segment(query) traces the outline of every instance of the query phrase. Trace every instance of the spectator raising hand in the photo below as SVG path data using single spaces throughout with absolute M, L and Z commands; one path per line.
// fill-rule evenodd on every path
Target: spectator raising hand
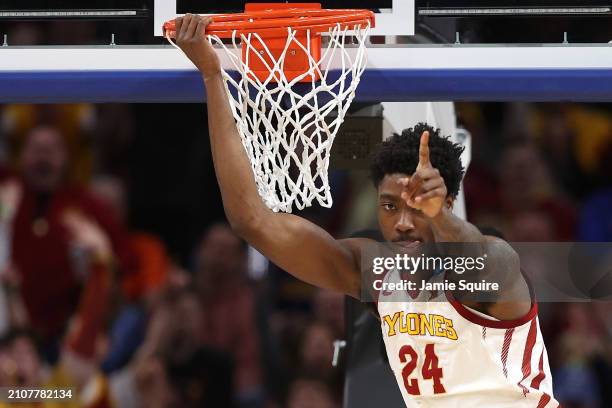
M 73 246 L 86 254 L 92 262 L 101 262 L 107 265 L 112 261 L 113 255 L 112 249 L 109 238 L 100 226 L 94 221 L 83 214 L 75 210 L 70 209 L 65 212 L 63 219 L 63 224 L 67 229 Z
M 77 312 L 73 318 L 68 332 L 67 341 L 68 348 L 82 357 L 95 358 L 96 350 L 96 344 L 100 336 L 104 336 L 104 323 L 107 311 L 112 280 L 112 272 L 113 252 L 108 236 L 96 222 L 79 212 L 68 208 L 64 213 L 62 221 L 68 232 L 70 245 L 84 255 L 82 267 L 86 278 L 86 282 Z
M 15 213 L 20 201 L 22 192 L 20 185 L 16 181 L 11 179 L 0 184 L 0 222 L 10 222 L 15 214 Z
M 11 238 L 12 222 L 21 197 L 21 189 L 18 183 L 13 180 L 8 180 L 0 184 L 0 298 L 0 333 L 5 333 L 12 325 L 20 327 L 24 326 L 28 322 L 27 313 L 18 294 L 20 279 L 15 267 L 11 261 Z

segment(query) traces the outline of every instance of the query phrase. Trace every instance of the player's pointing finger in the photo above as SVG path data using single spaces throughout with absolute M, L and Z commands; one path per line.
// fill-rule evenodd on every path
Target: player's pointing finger
M 419 151 L 419 166 L 421 168 L 430 166 L 429 147 L 428 142 L 429 144 L 429 132 L 425 130 L 421 136 Z

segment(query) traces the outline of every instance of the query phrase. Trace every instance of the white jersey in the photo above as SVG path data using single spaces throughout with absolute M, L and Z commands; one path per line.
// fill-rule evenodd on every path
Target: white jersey
M 540 330 L 535 302 L 527 315 L 515 321 L 499 321 L 463 306 L 449 293 L 430 291 L 410 294 L 398 291 L 390 292 L 380 291 L 378 301 L 378 308 L 383 336 L 390 365 L 393 371 L 407 407 L 441 407 L 445 408 L 462 407 L 504 407 L 555 408 L 559 406 L 552 393 L 552 382 L 547 354 Z M 384 281 L 400 281 L 399 274 L 395 271 L 387 274 Z M 430 282 L 444 280 L 440 274 L 433 277 Z

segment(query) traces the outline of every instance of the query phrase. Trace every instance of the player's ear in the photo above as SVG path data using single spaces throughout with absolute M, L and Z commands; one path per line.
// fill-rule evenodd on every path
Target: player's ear
M 454 204 L 455 199 L 450 196 L 447 196 L 445 200 L 445 201 L 447 208 L 451 209 L 452 211 Z

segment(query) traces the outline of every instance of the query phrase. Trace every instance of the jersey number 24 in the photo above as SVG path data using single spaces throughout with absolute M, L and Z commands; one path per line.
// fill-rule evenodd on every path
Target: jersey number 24
M 423 379 L 433 380 L 433 389 L 434 395 L 447 392 L 441 382 L 443 375 L 443 370 L 438 364 L 438 358 L 435 353 L 434 344 L 430 343 L 425 346 L 425 358 L 422 365 L 421 371 Z M 404 385 L 407 392 L 412 395 L 421 395 L 417 378 L 409 378 L 417 367 L 418 361 L 418 354 L 411 345 L 404 345 L 399 352 L 399 358 L 401 363 L 405 363 L 402 374 Z

